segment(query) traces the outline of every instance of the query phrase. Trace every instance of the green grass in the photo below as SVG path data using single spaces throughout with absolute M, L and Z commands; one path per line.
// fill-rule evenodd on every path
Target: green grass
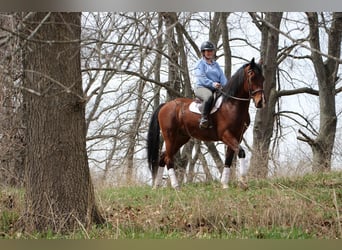
M 342 201 L 342 172 L 332 172 L 320 174 L 312 174 L 294 178 L 281 178 L 269 180 L 252 180 L 248 182 L 249 189 L 245 190 L 240 189 L 237 183 L 233 182 L 228 190 L 222 190 L 218 182 L 187 184 L 178 192 L 170 188 L 162 188 L 154 191 L 148 186 L 138 186 L 114 188 L 102 188 L 97 191 L 97 202 L 103 214 L 108 222 L 100 227 L 94 227 L 86 231 L 81 229 L 64 235 L 51 232 L 39 233 L 32 235 L 17 232 L 12 226 L 22 213 L 23 201 L 23 191 L 9 190 L 1 194 L 0 227 L 0 238 L 20 238 L 77 239 L 91 238 L 104 239 L 245 239 L 334 239 L 342 237 L 341 227 Z M 4 206 L 9 193 L 18 205 L 12 209 Z

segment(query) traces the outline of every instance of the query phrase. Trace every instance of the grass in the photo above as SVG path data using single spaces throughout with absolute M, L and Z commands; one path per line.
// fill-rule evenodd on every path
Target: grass
M 65 235 L 48 232 L 30 235 L 16 231 L 13 226 L 20 216 L 24 201 L 23 191 L 11 189 L 2 192 L 0 198 L 0 237 L 27 239 L 35 238 L 60 239 L 82 239 L 86 238 L 109 239 L 252 239 L 342 239 L 341 227 L 342 219 L 342 172 L 330 172 L 332 173 L 311 174 L 295 178 L 282 178 L 270 180 L 252 180 L 248 182 L 249 188 L 245 191 L 239 188 L 237 183 L 233 182 L 228 190 L 222 190 L 218 182 L 187 184 L 178 192 L 170 188 L 165 188 L 153 190 L 148 186 L 138 186 L 114 188 L 102 188 L 97 191 L 98 204 L 107 221 L 102 227 L 94 227 L 86 231 L 80 229 Z

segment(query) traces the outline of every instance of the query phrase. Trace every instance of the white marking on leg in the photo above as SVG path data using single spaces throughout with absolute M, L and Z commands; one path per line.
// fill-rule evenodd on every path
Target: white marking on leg
M 164 171 L 164 167 L 158 167 L 158 169 L 156 177 L 154 183 L 154 187 L 152 188 L 157 188 L 161 186 L 162 182 L 162 179 Z
M 228 187 L 229 178 L 230 174 L 230 168 L 228 167 L 224 167 L 223 171 L 222 172 L 221 178 L 221 182 L 223 189 L 227 189 Z
M 169 178 L 170 176 L 171 186 L 174 188 L 178 188 L 179 186 L 176 176 L 174 169 L 175 168 L 171 168 L 168 170 Z
M 242 178 L 246 176 L 248 172 L 248 170 L 246 162 L 246 158 L 239 158 L 239 178 Z
M 248 189 L 247 178 L 248 169 L 246 163 L 246 159 L 244 158 L 239 158 L 239 174 L 238 178 L 239 182 L 239 186 L 244 190 L 246 190 Z

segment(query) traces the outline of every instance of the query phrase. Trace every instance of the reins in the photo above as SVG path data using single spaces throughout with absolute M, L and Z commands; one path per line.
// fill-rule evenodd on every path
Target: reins
M 228 97 L 236 100 L 243 101 L 250 101 L 250 97 L 248 98 L 241 98 L 237 97 L 227 94 L 223 91 L 221 90 L 223 89 L 218 89 L 217 91 L 221 94 L 225 96 L 226 97 Z

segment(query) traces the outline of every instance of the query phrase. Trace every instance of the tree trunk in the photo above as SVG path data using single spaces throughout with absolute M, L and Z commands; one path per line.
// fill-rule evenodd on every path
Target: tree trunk
M 273 132 L 275 106 L 277 101 L 276 84 L 277 57 L 279 36 L 278 32 L 265 24 L 262 24 L 262 36 L 261 53 L 263 61 L 263 73 L 265 77 L 264 86 L 265 95 L 267 99 L 267 104 L 265 108 L 257 110 L 254 121 L 253 136 L 253 149 L 250 166 L 250 175 L 256 178 L 267 178 L 268 172 L 269 148 Z M 282 18 L 282 13 L 280 12 L 273 13 L 273 12 L 266 13 L 265 21 L 278 29 Z
M 143 81 L 139 81 L 138 86 L 138 93 L 140 93 L 137 98 L 136 111 L 134 115 L 134 118 L 131 125 L 130 124 L 128 146 L 127 152 L 125 157 L 126 167 L 127 165 L 126 176 L 126 180 L 129 185 L 134 183 L 136 178 L 135 179 L 134 172 L 134 158 L 137 138 L 142 118 L 143 112 L 143 93 L 145 86 L 145 82 Z
M 16 15 L 10 13 L 6 14 L 4 13 L 0 17 L 0 26 L 5 29 L 0 32 L 0 117 L 0 133 L 1 137 L 0 144 L 0 183 L 4 185 L 14 186 L 18 187 L 23 185 L 24 173 L 24 161 L 25 149 L 24 145 L 25 141 L 22 122 L 22 98 L 21 93 L 18 89 L 14 88 L 14 81 L 17 81 L 22 71 L 20 54 L 17 49 L 18 48 L 19 40 L 16 36 L 11 36 L 11 34 L 5 30 L 15 32 L 14 29 L 17 25 Z
M 230 14 L 230 12 L 224 12 L 220 13 L 220 27 L 222 35 L 222 40 L 224 55 L 224 71 L 227 78 L 228 79 L 230 79 L 231 75 L 231 60 L 232 56 L 231 51 L 229 40 L 229 33 L 227 25 L 227 20 Z
M 312 61 L 314 65 L 318 83 L 319 91 L 320 123 L 319 132 L 316 139 L 311 139 L 306 135 L 304 140 L 311 146 L 313 154 L 313 164 L 312 169 L 314 172 L 329 171 L 331 168 L 331 160 L 336 131 L 337 122 L 335 96 L 335 86 L 338 79 L 337 74 L 338 72 L 339 62 L 330 57 L 324 62 L 320 52 L 319 31 L 318 27 L 319 27 L 318 15 L 315 13 L 307 13 L 310 30 L 310 45 L 314 50 L 312 53 Z M 331 57 L 340 58 L 341 51 L 342 17 L 342 13 L 338 12 L 333 14 L 332 24 L 329 32 L 328 53 Z
M 173 27 L 177 21 L 177 17 L 175 12 L 163 12 L 162 14 L 165 20 L 166 35 L 167 43 L 167 53 L 169 58 L 168 63 L 168 83 L 171 88 L 179 93 L 180 93 L 180 81 L 178 71 L 179 71 L 177 67 L 178 61 L 179 53 L 175 37 L 174 27 Z M 167 100 L 169 101 L 177 97 L 172 92 L 168 91 L 167 94 Z
M 29 40 L 24 40 L 24 88 L 28 91 L 24 91 L 24 98 L 27 132 L 27 154 L 25 174 L 26 202 L 25 229 L 29 231 L 44 231 L 49 229 L 55 231 L 73 230 L 81 224 L 88 227 L 92 222 L 101 223 L 103 219 L 96 206 L 94 192 L 87 160 L 86 143 L 85 102 L 83 98 L 80 58 L 81 17 L 80 13 L 49 13 L 37 12 L 25 20 L 25 37 Z

